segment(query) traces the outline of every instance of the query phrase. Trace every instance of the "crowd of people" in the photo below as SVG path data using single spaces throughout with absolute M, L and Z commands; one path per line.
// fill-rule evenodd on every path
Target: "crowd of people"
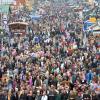
M 96 56 L 98 49 L 95 42 L 91 44 L 87 38 L 87 42 L 86 46 L 84 41 L 83 40 L 84 36 L 80 25 L 77 21 L 77 15 L 76 18 L 73 14 L 75 20 L 74 23 L 68 14 L 67 19 L 63 19 L 63 23 L 66 20 L 67 26 L 66 24 L 66 28 L 59 28 L 53 27 L 53 30 L 45 31 L 45 32 L 40 29 L 36 32 L 32 32 L 28 34 L 24 34 L 22 37 L 20 34 L 14 35 L 16 34 L 10 34 L 9 37 L 9 41 L 2 41 L 0 49 L 1 49 L 0 54 L 1 54 L 0 61 L 0 100 L 99 100 L 100 98 L 100 64 L 99 57 Z M 51 23 L 51 19 L 47 20 L 45 21 L 49 23 Z

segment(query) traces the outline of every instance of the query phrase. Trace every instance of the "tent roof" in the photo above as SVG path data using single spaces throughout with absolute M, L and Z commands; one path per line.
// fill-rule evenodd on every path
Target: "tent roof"
M 9 23 L 9 25 L 19 24 L 28 25 L 28 23 L 24 22 L 11 22 L 13 23 Z

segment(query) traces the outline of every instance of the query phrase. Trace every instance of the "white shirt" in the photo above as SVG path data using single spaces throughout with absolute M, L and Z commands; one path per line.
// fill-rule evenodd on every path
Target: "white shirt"
M 46 95 L 44 96 L 42 96 L 41 100 L 48 100 L 48 96 Z
M 17 67 L 14 71 L 14 75 L 18 75 L 18 70 Z
M 65 68 L 64 67 L 64 63 L 61 64 L 61 69 Z

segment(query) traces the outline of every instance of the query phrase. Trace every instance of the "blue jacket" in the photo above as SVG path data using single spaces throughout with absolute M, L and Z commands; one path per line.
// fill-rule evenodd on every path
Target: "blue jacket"
M 93 74 L 94 73 L 90 72 L 86 74 L 86 81 L 89 82 L 93 79 Z

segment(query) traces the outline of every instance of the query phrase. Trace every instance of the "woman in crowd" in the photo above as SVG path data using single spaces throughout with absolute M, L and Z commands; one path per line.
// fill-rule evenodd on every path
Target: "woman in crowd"
M 96 53 L 98 49 L 94 42 L 91 46 L 90 40 L 89 42 L 87 38 L 87 43 L 84 47 L 85 41 L 83 41 L 83 37 L 80 25 L 81 24 L 77 22 L 77 17 L 72 16 L 73 20 L 75 20 L 74 24 L 72 20 L 67 14 L 67 18 L 62 18 L 63 22 L 66 22 L 67 24 L 65 28 L 63 27 L 62 26 L 58 28 L 56 23 L 55 20 L 60 20 L 61 16 L 56 17 L 52 20 L 49 19 L 51 18 L 47 18 L 47 20 L 43 25 L 47 23 L 50 23 L 50 25 L 46 26 L 52 29 L 48 31 L 46 27 L 43 28 L 44 29 L 38 28 L 37 32 L 29 32 L 28 36 L 27 34 L 16 36 L 12 34 L 9 38 L 9 42 L 5 41 L 1 45 L 1 49 L 0 54 L 1 52 L 0 63 L 0 91 L 5 91 L 8 93 L 4 93 L 0 92 L 0 100 L 54 100 L 100 100 L 100 81 L 99 74 L 100 62 L 98 58 L 96 57 Z M 75 12 L 71 12 L 69 13 L 73 13 Z M 42 30 L 45 29 L 46 31 Z M 5 78 L 6 75 L 6 80 Z

